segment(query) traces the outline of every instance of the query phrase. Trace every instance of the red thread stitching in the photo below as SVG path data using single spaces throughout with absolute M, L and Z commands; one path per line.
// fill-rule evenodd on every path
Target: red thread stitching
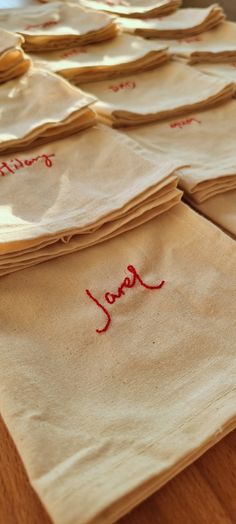
M 22 160 L 18 158 L 16 158 L 12 159 L 7 162 L 2 162 L 0 165 L 0 176 L 5 176 L 10 173 L 10 174 L 14 174 L 15 172 L 16 171 L 25 167 L 31 167 L 33 163 L 40 161 L 38 160 L 43 160 L 44 164 L 47 168 L 51 168 L 53 164 L 51 158 L 56 156 L 54 155 L 56 154 L 43 154 L 36 157 L 28 159 L 24 159 Z
M 194 122 L 201 124 L 201 121 L 195 118 L 191 118 L 187 119 L 174 122 L 168 125 L 172 128 L 178 128 L 183 129 L 183 127 L 187 125 L 191 125 Z
M 195 36 L 197 37 L 191 37 L 184 39 L 177 39 L 176 42 L 180 44 L 185 43 L 189 44 L 191 43 L 198 42 L 202 41 L 202 38 L 199 36 Z
M 83 53 L 85 53 L 83 54 L 87 53 L 87 49 L 84 47 L 80 47 L 82 48 L 77 48 L 69 49 L 69 50 L 65 52 L 60 55 L 63 59 L 64 56 L 65 58 L 75 55 Z
M 128 265 L 127 270 L 133 275 L 133 279 L 127 276 L 124 279 L 120 286 L 118 287 L 117 294 L 106 292 L 104 296 L 106 302 L 110 305 L 114 304 L 116 300 L 122 297 L 125 293 L 124 289 L 128 289 L 134 287 L 137 281 L 139 282 L 141 286 L 148 290 L 157 290 L 162 288 L 165 283 L 164 279 L 157 285 L 150 285 L 145 283 L 133 265 Z M 105 326 L 101 329 L 96 329 L 96 332 L 100 334 L 107 331 L 112 321 L 111 316 L 107 308 L 86 288 L 85 292 L 90 299 L 102 310 L 106 317 L 106 322 Z
M 50 20 L 40 24 L 30 24 L 25 27 L 25 30 L 28 30 L 36 28 L 41 28 L 43 29 L 51 26 L 54 25 L 58 24 L 58 21 L 57 21 Z
M 136 83 L 133 81 L 128 81 L 126 82 L 114 85 L 109 86 L 108 89 L 112 90 L 113 92 L 117 92 L 123 89 L 129 90 L 133 90 L 136 86 Z

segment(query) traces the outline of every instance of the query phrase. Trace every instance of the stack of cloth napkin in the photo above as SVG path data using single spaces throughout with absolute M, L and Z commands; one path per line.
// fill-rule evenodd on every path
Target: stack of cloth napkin
M 3 29 L 0 29 L 0 83 L 2 83 L 24 74 L 28 69 L 31 63 L 29 58 L 25 55 L 21 46 L 25 40 L 21 36 Z
M 19 32 L 24 38 L 24 49 L 28 52 L 37 52 L 64 49 L 78 45 L 85 45 L 110 39 L 116 36 L 117 32 L 117 26 L 111 17 L 105 13 L 89 11 L 76 4 L 70 3 L 55 2 L 44 6 L 30 6 L 18 9 L 1 9 L 0 14 L 0 25 L 9 30 Z
M 105 81 L 96 83 L 82 84 L 81 88 L 97 97 L 97 101 L 94 106 L 102 122 L 115 127 L 127 127 L 152 122 L 170 117 L 175 117 L 187 111 L 206 109 L 213 105 L 218 104 L 232 97 L 234 93 L 234 84 L 222 79 L 215 78 L 204 74 L 187 65 L 173 61 L 164 65 L 156 70 L 136 75 L 119 78 L 115 82 Z
M 25 149 L 41 143 L 48 142 L 71 134 L 91 126 L 96 122 L 96 116 L 90 106 L 96 100 L 92 96 L 85 94 L 61 77 L 42 69 L 31 68 L 24 76 L 1 85 L 0 90 L 0 105 L 1 109 L 0 120 L 0 152 L 8 152 Z
M 167 61 L 170 56 L 166 47 L 154 42 L 149 42 L 141 38 L 121 33 L 118 37 L 108 42 L 72 48 L 67 50 L 48 53 L 37 54 L 31 55 L 34 64 L 45 67 L 50 70 L 61 75 L 76 84 L 83 82 L 88 82 L 117 77 L 127 73 L 131 74 L 148 70 L 153 69 Z
M 183 0 L 107 0 L 103 1 L 95 0 L 80 0 L 81 4 L 91 9 L 97 9 L 118 15 L 123 17 L 146 18 L 166 15 L 173 12 L 181 6 Z
M 202 72 L 217 77 L 226 79 L 231 82 L 234 82 L 235 88 L 235 95 L 236 93 L 236 60 L 235 62 L 224 63 L 224 62 L 220 63 L 216 63 L 202 62 L 198 63 L 193 66 Z
M 74 251 L 80 250 L 134 228 L 171 208 L 181 199 L 182 192 L 176 188 L 177 184 L 176 169 L 178 163 L 172 163 L 157 157 L 153 163 L 145 156 L 145 152 L 133 140 L 105 126 L 98 126 L 72 137 L 31 150 L 27 153 L 1 157 L 0 164 L 1 187 L 0 202 L 0 276 Z
M 236 190 L 221 194 L 220 194 L 206 201 L 201 204 L 197 204 L 191 200 L 191 205 L 199 212 L 217 225 L 228 234 L 236 240 Z
M 190 37 L 209 30 L 217 26 L 224 21 L 225 16 L 222 8 L 216 4 L 206 8 L 184 8 L 179 10 L 168 16 L 144 20 L 137 19 L 119 18 L 119 24 L 124 31 L 129 33 L 133 33 L 140 36 L 148 38 L 156 38 L 179 39 Z
M 182 163 L 185 167 L 180 169 L 179 173 L 180 179 L 180 187 L 185 191 L 189 201 L 198 204 L 218 194 L 232 190 L 236 188 L 236 162 L 235 147 L 236 125 L 236 101 L 232 100 L 225 104 L 211 110 L 192 114 L 177 120 L 173 119 L 162 123 L 141 127 L 127 131 L 128 135 L 134 139 L 153 154 L 163 155 L 167 159 L 171 158 Z
M 192 37 L 173 40 L 159 40 L 164 45 L 169 46 L 171 53 L 183 59 L 192 64 L 203 61 L 210 62 L 228 62 L 236 60 L 236 23 L 226 21 L 217 27 L 211 30 Z

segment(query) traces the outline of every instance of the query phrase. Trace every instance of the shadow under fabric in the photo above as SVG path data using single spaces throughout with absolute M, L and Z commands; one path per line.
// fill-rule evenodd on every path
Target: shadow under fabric
M 81 252 L 0 279 L 0 397 L 1 411 L 24 461 L 32 484 L 56 524 L 107 524 L 115 521 L 156 490 L 236 426 L 236 302 L 236 243 L 183 204 L 179 204 L 169 211 L 133 231 Z

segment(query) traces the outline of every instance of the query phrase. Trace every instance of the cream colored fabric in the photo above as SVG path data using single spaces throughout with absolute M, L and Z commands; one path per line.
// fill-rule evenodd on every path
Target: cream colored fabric
M 199 113 L 193 113 L 180 119 L 173 119 L 166 122 L 142 127 L 126 131 L 127 134 L 152 153 L 162 154 L 166 158 L 180 161 L 185 167 L 179 171 L 181 188 L 188 193 L 195 202 L 202 202 L 215 195 L 236 188 L 236 162 L 235 147 L 236 125 L 236 101 L 233 100 L 217 108 Z
M 206 8 L 184 8 L 179 10 L 168 16 L 152 19 L 143 20 L 137 19 L 119 18 L 119 24 L 123 30 L 129 33 L 133 33 L 146 38 L 185 38 L 191 36 L 197 35 L 202 32 L 207 31 L 220 24 L 225 18 L 222 8 L 215 3 L 211 6 Z
M 136 143 L 124 136 L 103 126 L 99 126 L 76 136 L 35 149 L 14 157 L 2 157 L 0 163 L 0 275 L 52 258 L 84 248 L 134 227 L 165 211 L 180 201 L 181 192 L 176 189 L 177 179 L 174 173 L 179 164 L 166 162 L 157 157 L 153 163 L 145 157 L 145 153 Z
M 234 82 L 235 88 L 235 95 L 236 93 L 236 62 L 228 63 L 213 63 L 201 62 L 202 63 L 196 64 L 195 64 L 194 68 L 195 67 L 202 72 L 208 74 L 212 75 L 216 77 L 223 78 L 231 82 Z
M 24 53 L 21 47 L 24 41 L 24 40 L 21 36 L 11 32 L 5 30 L 0 27 L 0 83 L 10 80 L 25 73 L 28 69 L 31 63 L 29 58 Z
M 212 221 L 235 239 L 236 239 L 236 190 L 218 195 L 201 204 L 197 204 L 189 200 L 190 202 L 199 212 Z
M 168 212 L 136 230 L 82 252 L 0 279 L 0 301 L 2 328 L 0 332 L 0 409 L 25 463 L 30 480 L 56 524 L 111 524 L 155 491 L 224 436 L 236 427 L 236 355 L 235 351 L 236 285 L 236 243 L 182 203 Z M 86 289 L 108 311 L 111 320 L 106 332 L 98 333 L 108 322 L 106 314 L 87 294 Z M 165 281 L 160 289 L 148 289 L 143 286 L 159 286 Z M 119 296 L 113 305 L 114 295 Z
M 83 90 L 92 94 L 98 99 L 94 106 L 103 122 L 114 127 L 131 126 L 165 119 L 169 117 L 180 115 L 187 111 L 204 109 L 231 98 L 234 92 L 234 84 L 205 75 L 186 65 L 176 62 L 171 62 L 154 71 L 120 78 L 113 83 L 109 81 L 80 85 Z
M 158 16 L 166 15 L 176 10 L 182 4 L 182 0 L 109 0 L 105 1 L 91 0 L 80 0 L 80 3 L 86 7 L 93 9 L 97 9 L 119 15 L 124 17 L 147 18 Z
M 114 37 L 118 31 L 115 22 L 109 16 L 104 13 L 90 11 L 86 10 L 77 4 L 58 2 L 42 6 L 34 5 L 19 9 L 1 9 L 0 14 L 0 25 L 9 30 L 18 32 L 23 35 L 25 40 L 24 49 L 28 51 L 35 52 L 63 49 L 77 45 L 84 45 L 109 39 Z
M 95 99 L 69 84 L 66 80 L 45 70 L 31 68 L 27 74 L 20 78 L 2 85 L 0 88 L 0 105 L 1 109 L 0 120 L 0 151 L 11 151 L 23 149 L 26 147 L 36 144 L 38 140 L 45 140 L 49 141 L 55 137 L 66 134 L 75 128 L 79 130 L 92 125 L 95 121 L 95 114 L 88 106 L 92 104 Z
M 168 45 L 172 54 L 180 57 L 188 61 L 188 63 L 195 63 L 204 61 L 211 62 L 230 62 L 236 60 L 236 23 L 227 21 L 223 23 L 218 27 L 194 37 L 192 37 L 170 41 L 171 40 L 159 40 L 164 45 Z
M 74 48 L 58 52 L 37 54 L 31 55 L 34 64 L 46 67 L 52 71 L 57 73 L 75 83 L 87 82 L 116 77 L 126 73 L 135 73 L 155 68 L 169 59 L 168 49 L 155 42 L 149 42 L 141 38 L 125 34 L 121 34 L 116 38 L 108 42 Z

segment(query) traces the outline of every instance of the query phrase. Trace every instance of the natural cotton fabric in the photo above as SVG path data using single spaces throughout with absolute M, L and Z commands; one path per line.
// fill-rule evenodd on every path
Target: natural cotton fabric
M 186 8 L 180 9 L 170 15 L 158 18 L 142 20 L 136 18 L 132 19 L 128 18 L 119 18 L 119 24 L 124 31 L 148 38 L 168 38 L 172 39 L 179 38 L 185 38 L 190 36 L 194 36 L 211 29 L 217 26 L 224 21 L 225 17 L 223 10 L 219 5 L 214 4 L 206 8 Z
M 166 15 L 171 13 L 181 6 L 183 0 L 113 0 L 103 1 L 93 0 L 81 0 L 81 4 L 91 9 L 98 9 L 102 11 L 109 12 L 124 17 L 147 18 L 153 18 L 151 17 Z
M 154 162 L 147 159 L 145 153 L 135 142 L 106 127 L 98 126 L 72 137 L 12 157 L 2 157 L 0 161 L 0 276 L 48 259 L 79 250 L 131 229 L 165 211 L 180 201 L 182 193 L 176 189 L 177 181 L 175 173 L 178 163 L 170 163 L 156 157 Z
M 227 21 L 217 27 L 211 30 L 196 36 L 182 39 L 177 39 L 172 41 L 168 40 L 159 40 L 164 45 L 169 45 L 171 53 L 184 59 L 191 64 L 204 61 L 211 62 L 230 62 L 236 60 L 236 23 Z
M 216 63 L 200 62 L 199 64 L 195 64 L 194 67 L 195 67 L 202 72 L 216 77 L 223 78 L 231 82 L 234 82 L 235 88 L 235 93 L 236 91 L 236 62 L 226 63 Z
M 24 50 L 32 52 L 37 52 L 63 49 L 77 45 L 84 45 L 105 40 L 112 38 L 116 35 L 117 31 L 116 25 L 110 16 L 104 13 L 89 11 L 83 8 L 78 4 L 58 2 L 54 2 L 43 6 L 34 5 L 16 9 L 1 9 L 0 16 L 0 25 L 9 30 L 19 32 L 24 38 Z
M 50 142 L 50 141 L 90 126 L 95 123 L 95 113 L 88 107 L 94 102 L 95 98 L 82 92 L 70 84 L 64 79 L 48 71 L 41 69 L 31 68 L 24 76 L 0 86 L 0 105 L 1 109 L 0 120 L 0 152 L 10 152 L 24 149 L 40 142 Z
M 96 83 L 80 84 L 83 90 L 95 96 L 97 100 L 94 106 L 101 119 L 105 123 L 114 127 L 127 127 L 165 119 L 171 117 L 175 117 L 189 111 L 205 109 L 233 97 L 234 85 L 230 82 L 214 78 L 203 74 L 191 67 L 177 62 L 170 62 L 155 70 L 136 75 L 122 77 L 112 82 L 110 80 Z
M 235 349 L 236 319 L 236 243 L 182 203 L 163 215 L 135 230 L 93 248 L 0 279 L 0 324 L 0 402 L 1 412 L 22 457 L 32 484 L 56 524 L 110 524 L 132 509 L 236 427 L 236 354 Z M 106 322 L 106 315 L 87 294 L 86 289 L 109 311 L 111 322 L 106 332 L 98 334 Z M 107 304 L 104 295 L 111 300 L 111 293 L 116 295 L 122 282 L 122 292 L 113 304 Z M 133 267 L 139 276 L 134 278 Z M 159 286 L 152 290 L 146 286 Z
M 196 204 L 190 200 L 189 201 L 199 212 L 212 221 L 222 229 L 236 240 L 236 190 L 232 191 L 228 191 L 227 193 L 219 194 L 212 198 L 201 204 Z
M 25 55 L 21 46 L 25 40 L 21 36 L 11 32 L 5 30 L 1 28 L 0 31 L 0 83 L 2 83 L 24 74 L 30 66 L 31 62 L 29 58 Z
M 141 38 L 121 33 L 118 37 L 108 42 L 77 47 L 61 51 L 30 55 L 35 65 L 43 66 L 77 84 L 84 82 L 88 82 L 118 77 L 122 74 L 126 73 L 131 74 L 155 68 L 168 60 L 170 56 L 166 47 L 161 46 L 156 42 L 149 42 Z
M 186 167 L 179 169 L 180 187 L 196 202 L 200 203 L 216 195 L 236 188 L 236 162 L 235 147 L 236 125 L 236 101 L 233 100 L 209 111 L 194 113 L 180 119 L 172 119 L 166 122 L 140 127 L 136 129 L 126 130 L 127 134 L 152 153 L 163 154 L 165 158 L 181 162 Z

